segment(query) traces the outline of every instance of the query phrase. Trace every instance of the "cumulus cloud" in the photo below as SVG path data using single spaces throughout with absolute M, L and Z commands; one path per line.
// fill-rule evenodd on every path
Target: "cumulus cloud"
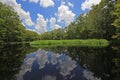
M 99 4 L 101 1 L 102 0 L 84 0 L 86 1 L 81 4 L 81 8 L 82 10 L 91 9 L 92 6 L 95 5 Z
M 39 14 L 37 14 L 38 18 L 37 17 L 35 29 L 38 33 L 41 33 L 39 34 L 46 32 L 47 30 L 47 28 L 46 28 L 48 20 L 46 19 L 44 19 L 43 15 Z
M 23 16 L 22 16 L 23 17 L 22 19 L 23 19 L 23 21 L 27 26 L 33 26 L 34 25 L 34 22 L 32 20 L 30 16 L 30 12 L 26 12 L 25 14 L 23 14 Z M 22 15 L 22 13 L 21 14 Z M 20 14 L 20 13 L 19 14 Z M 26 15 L 26 16 L 25 16 Z M 24 16 L 24 17 L 23 16 Z
M 63 4 L 62 3 L 60 7 L 58 7 L 58 13 L 57 14 L 58 18 L 58 22 L 64 21 L 66 25 L 68 25 L 72 22 L 74 21 L 75 15 L 69 8 L 69 7 Z
M 56 18 L 52 17 L 50 20 L 50 29 L 52 30 L 57 29 L 62 27 L 57 24 L 56 23 Z
M 38 3 L 39 0 L 30 0 L 30 2 Z
M 40 6 L 47 8 L 47 7 L 54 6 L 55 2 L 54 4 L 53 0 L 40 0 Z
M 41 7 L 47 8 L 48 7 L 54 6 L 55 4 L 53 0 L 28 0 L 31 2 L 38 3 L 39 2 Z
M 27 12 L 21 8 L 21 4 L 19 4 L 15 1 L 17 0 L 0 0 L 0 2 L 1 2 L 12 7 L 14 7 L 12 8 L 16 11 L 14 12 L 17 12 L 20 17 L 20 18 L 23 22 L 25 24 L 28 26 L 33 26 L 34 24 L 34 23 L 31 19 L 30 14 L 31 13 Z

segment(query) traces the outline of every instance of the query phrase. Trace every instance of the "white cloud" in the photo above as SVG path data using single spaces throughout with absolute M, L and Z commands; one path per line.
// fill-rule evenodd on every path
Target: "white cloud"
M 75 6 L 70 2 L 68 2 L 68 5 L 73 8 Z
M 62 27 L 57 24 L 56 23 L 56 18 L 52 17 L 50 20 L 50 26 L 51 30 L 57 29 Z
M 41 7 L 47 8 L 48 7 L 54 6 L 55 4 L 53 0 L 28 0 L 31 2 L 38 3 L 39 2 Z
M 69 8 L 69 7 L 63 4 L 62 3 L 60 7 L 58 7 L 58 13 L 57 14 L 58 18 L 58 22 L 64 21 L 66 25 L 68 25 L 72 22 L 74 21 L 75 15 Z
M 61 3 L 61 5 L 67 5 L 72 8 L 75 6 L 70 2 L 67 0 L 62 0 Z
M 35 29 L 37 32 L 41 34 L 42 33 L 46 32 L 47 30 L 47 28 L 46 28 L 48 20 L 47 19 L 45 20 L 43 16 L 44 15 L 38 14 L 37 13 L 38 17 L 36 21 L 36 24 Z
M 40 0 L 40 6 L 47 8 L 47 7 L 54 6 L 55 2 L 54 4 L 53 0 Z
M 38 3 L 39 0 L 30 0 L 30 2 Z
M 101 1 L 102 0 L 84 0 L 86 1 L 81 4 L 81 8 L 82 10 L 91 9 L 92 6 L 95 5 L 99 4 Z
M 25 24 L 29 26 L 33 26 L 34 25 L 34 21 L 33 23 L 30 16 L 30 12 L 23 12 L 22 14 L 20 11 L 19 15 L 21 13 L 21 17 L 24 17 L 22 18 Z
M 14 11 L 17 12 L 20 17 L 21 21 L 22 20 L 24 21 L 22 22 L 28 26 L 33 26 L 34 24 L 35 23 L 31 20 L 30 13 L 25 11 L 21 8 L 21 4 L 19 4 L 15 1 L 17 0 L 0 0 L 0 2 L 1 2 L 10 6 L 14 8 L 12 9 L 16 10 Z

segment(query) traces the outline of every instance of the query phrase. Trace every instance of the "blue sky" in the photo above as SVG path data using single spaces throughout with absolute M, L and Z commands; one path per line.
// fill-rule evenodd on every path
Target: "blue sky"
M 35 31 L 41 34 L 42 33 L 56 29 L 61 28 L 63 28 L 69 25 L 70 23 L 75 21 L 78 16 L 82 13 L 86 13 L 89 9 L 90 10 L 92 5 L 100 4 L 98 3 L 102 0 L 1 0 L 0 2 L 1 2 L 8 5 L 13 7 L 13 8 L 18 14 L 19 15 L 23 25 L 27 28 L 26 29 L 30 30 Z

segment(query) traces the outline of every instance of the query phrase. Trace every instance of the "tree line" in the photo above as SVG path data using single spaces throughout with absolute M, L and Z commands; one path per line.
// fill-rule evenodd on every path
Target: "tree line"
M 120 0 L 101 0 L 101 2 L 97 5 L 92 6 L 92 9 L 90 10 L 86 13 L 80 14 L 76 20 L 77 21 L 72 22 L 71 24 L 67 26 L 63 29 L 56 29 L 48 32 L 42 33 L 44 34 L 39 34 L 33 31 L 27 30 L 26 29 L 22 24 L 22 23 L 19 18 L 18 14 L 15 12 L 14 11 L 11 7 L 4 4 L 0 3 L 0 42 L 20 42 L 25 41 L 42 40 L 54 40 L 71 39 L 94 39 L 92 38 L 101 39 L 108 39 L 106 40 L 120 39 Z
M 13 7 L 8 6 L 4 4 L 0 3 L 0 42 L 19 42 L 26 41 L 30 41 L 38 39 L 38 37 L 39 35 L 35 32 L 29 30 L 25 30 L 27 29 L 22 25 L 22 23 L 19 18 L 18 14 L 15 12 L 14 11 L 12 8 Z
M 101 0 L 101 1 L 98 5 L 92 6 L 92 8 L 88 13 L 82 14 L 77 18 L 75 22 L 73 22 L 69 25 L 63 29 L 59 29 L 53 30 L 49 32 L 46 32 L 40 35 L 40 39 L 89 39 L 87 38 L 91 39 L 94 38 L 101 39 L 105 39 L 109 40 L 116 39 L 120 39 L 120 0 Z

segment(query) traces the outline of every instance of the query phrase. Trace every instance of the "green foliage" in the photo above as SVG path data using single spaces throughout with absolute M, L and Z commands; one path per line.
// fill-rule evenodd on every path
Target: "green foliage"
M 84 46 L 97 47 L 103 47 L 108 45 L 110 43 L 106 40 L 102 39 L 96 40 L 98 39 L 89 39 L 87 40 L 40 40 L 31 42 L 29 43 L 33 46 L 40 47 L 49 47 L 62 46 Z
M 38 34 L 32 31 L 26 30 L 25 27 L 24 27 L 19 19 L 19 17 L 15 11 L 14 13 L 14 10 L 9 6 L 3 5 L 5 4 L 0 3 L 0 42 L 17 42 L 26 41 L 30 41 L 38 39 Z
M 116 2 L 114 6 L 115 9 L 113 14 L 117 17 L 116 18 L 112 24 L 113 25 L 115 26 L 117 30 L 116 31 L 116 35 L 113 35 L 112 38 L 115 38 L 120 39 L 120 0 L 116 0 Z
M 22 32 L 21 34 L 22 29 L 24 29 L 24 28 L 21 23 L 17 14 L 18 13 L 13 12 L 13 9 L 12 8 L 2 4 L 1 2 L 0 5 L 0 41 L 4 42 L 2 41 L 6 42 L 15 40 L 13 41 L 21 41 L 22 40 L 20 36 L 21 36 Z M 16 25 L 20 26 L 21 27 L 16 27 Z
M 111 0 L 101 0 L 100 4 L 93 6 L 91 10 L 87 13 L 86 14 L 82 14 L 77 18 L 75 22 L 73 22 L 67 26 L 63 29 L 57 29 L 47 32 L 44 33 L 39 35 L 35 32 L 28 30 L 27 31 L 23 25 L 22 26 L 20 19 L 19 21 L 19 16 L 14 12 L 12 8 L 1 3 L 0 4 L 0 42 L 17 42 L 26 41 L 41 40 L 54 40 L 71 39 L 103 39 L 112 40 L 112 38 L 120 38 L 120 27 L 119 29 L 120 15 L 119 11 L 120 9 L 119 0 L 116 1 L 118 2 Z M 114 4 L 115 6 L 115 11 L 114 8 Z M 113 24 L 113 25 L 110 24 L 114 23 Z M 114 16 L 113 14 L 114 11 Z M 114 27 L 115 26 L 117 27 Z
M 115 33 L 115 29 L 114 26 L 111 25 L 112 21 L 113 22 L 115 18 L 116 17 L 112 15 L 113 10 L 114 12 L 113 4 L 114 6 L 114 2 L 111 0 L 103 0 L 100 2 L 101 3 L 95 6 L 93 6 L 92 10 L 89 11 L 87 20 L 86 20 L 88 25 L 90 29 L 90 36 L 96 38 L 102 38 L 110 40 L 112 35 L 116 34 Z
M 28 30 L 26 30 L 24 36 L 24 40 L 26 41 L 30 41 L 37 40 L 39 36 L 36 32 Z
M 47 40 L 52 40 L 50 39 L 55 40 L 60 40 L 65 38 L 65 31 L 62 29 L 56 29 L 49 32 L 46 32 L 42 34 L 38 37 L 40 37 L 40 39 Z

